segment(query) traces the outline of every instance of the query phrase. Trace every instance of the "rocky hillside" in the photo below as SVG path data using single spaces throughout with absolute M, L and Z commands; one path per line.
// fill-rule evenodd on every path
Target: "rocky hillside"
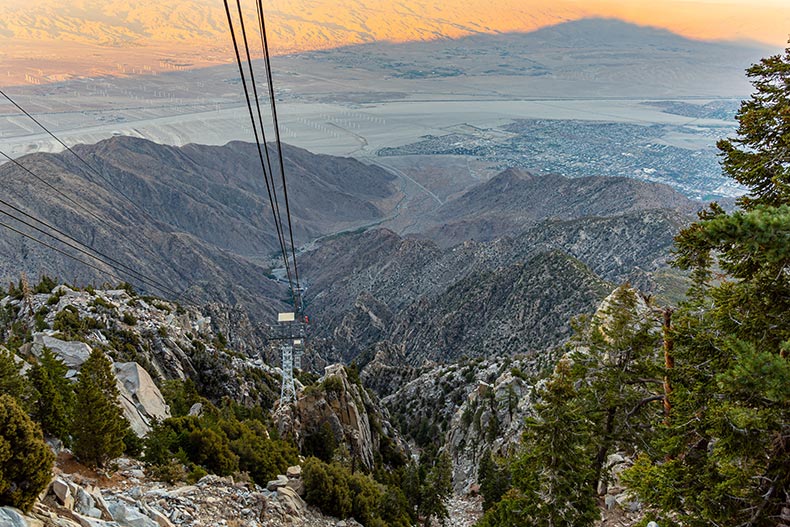
M 67 366 L 66 380 L 81 380 L 86 361 L 98 351 L 110 358 L 119 393 L 118 403 L 133 432 L 142 439 L 145 457 L 113 461 L 121 470 L 106 467 L 96 472 L 71 455 L 69 439 L 46 438 L 58 457 L 54 479 L 27 515 L 7 507 L 0 508 L 0 526 L 31 527 L 54 525 L 61 527 L 146 527 L 201 526 L 220 517 L 230 525 L 291 525 L 327 526 L 339 524 L 305 503 L 307 483 L 302 482 L 298 465 L 268 483 L 260 477 L 285 458 L 295 462 L 300 451 L 306 456 L 319 456 L 367 473 L 404 465 L 411 456 L 408 447 L 375 396 L 364 389 L 355 371 L 340 365 L 328 366 L 322 378 L 298 371 L 296 405 L 278 406 L 281 369 L 264 361 L 265 351 L 247 341 L 247 349 L 239 347 L 249 322 L 215 304 L 204 312 L 149 296 L 140 296 L 130 289 L 78 290 L 44 279 L 36 286 L 23 279 L 0 302 L 0 359 L 16 361 L 23 376 L 49 351 Z M 196 432 L 215 438 L 209 458 L 193 458 Z M 232 461 L 236 480 L 205 475 L 220 458 Z M 245 458 L 273 443 L 290 446 L 269 452 L 278 459 Z M 233 443 L 234 453 L 216 445 L 239 433 L 247 434 Z M 229 324 L 243 330 L 230 339 L 221 330 Z M 174 457 L 155 462 L 152 452 L 167 452 L 170 447 Z M 11 373 L 7 362 L 3 362 L 3 383 Z M 173 432 L 183 426 L 189 427 L 187 434 Z M 21 405 L 26 395 L 14 392 Z M 360 525 L 349 518 L 345 525 Z M 271 346 L 263 336 L 262 347 Z
M 388 341 L 403 348 L 405 362 L 418 366 L 425 360 L 452 360 L 459 357 L 523 352 L 546 349 L 561 342 L 568 335 L 570 318 L 591 309 L 612 289 L 610 284 L 631 281 L 650 293 L 672 300 L 684 289 L 684 278 L 668 269 L 667 262 L 675 234 L 689 219 L 685 213 L 667 209 L 653 209 L 616 215 L 542 221 L 513 236 L 485 243 L 470 241 L 445 249 L 428 240 L 403 238 L 388 230 L 375 230 L 334 239 L 301 257 L 303 277 L 309 286 L 306 297 L 310 313 L 321 322 L 317 335 L 328 339 L 320 349 L 325 358 L 351 360 L 379 342 Z
M 96 144 L 75 146 L 75 151 L 99 170 L 101 179 L 70 154 L 33 154 L 19 161 L 59 191 L 55 191 L 32 179 L 29 174 L 7 162 L 0 170 L 7 191 L 4 200 L 36 217 L 52 223 L 75 238 L 178 291 L 188 289 L 187 299 L 220 301 L 230 304 L 240 304 L 255 316 L 273 312 L 286 293 L 277 282 L 265 279 L 272 274 L 269 259 L 279 247 L 255 146 L 247 143 L 233 143 L 220 147 L 193 145 L 176 148 L 128 137 L 116 137 Z M 287 145 L 284 152 L 296 241 L 302 243 L 322 235 L 377 221 L 388 211 L 396 194 L 390 174 L 350 159 L 316 155 Z M 0 234 L 0 250 L 5 256 L 0 263 L 0 277 L 7 282 L 26 269 L 32 277 L 44 273 L 81 283 L 102 283 L 108 276 L 68 259 L 4 229 Z M 41 239 L 44 235 L 29 231 Z
M 113 361 L 124 401 L 125 415 L 141 436 L 147 430 L 151 418 L 160 418 L 169 414 L 156 386 L 169 379 L 191 379 L 200 386 L 201 392 L 212 398 L 230 397 L 244 404 L 271 406 L 279 394 L 279 371 L 263 361 L 258 350 L 248 355 L 243 353 L 236 347 L 241 339 L 235 338 L 232 345 L 222 331 L 221 325 L 195 308 L 189 308 L 154 297 L 142 296 L 126 289 L 94 290 L 77 290 L 60 284 L 50 291 L 33 294 L 27 298 L 7 296 L 0 301 L 3 317 L 0 326 L 0 342 L 8 342 L 21 357 L 39 356 L 45 346 L 50 349 L 70 367 L 71 375 L 75 376 L 93 348 L 101 348 Z
M 120 470 L 109 478 L 80 466 L 66 453 L 60 455 L 55 476 L 43 495 L 27 515 L 12 507 L 0 507 L 0 525 L 16 527 L 39 527 L 46 526 L 69 527 L 199 527 L 216 524 L 218 518 L 222 525 L 243 525 L 253 527 L 283 527 L 296 524 L 308 527 L 335 527 L 339 522 L 337 518 L 326 517 L 314 508 L 308 506 L 295 489 L 303 487 L 298 466 L 294 466 L 288 475 L 283 475 L 283 484 L 279 480 L 264 488 L 244 480 L 236 481 L 231 477 L 205 476 L 192 485 L 169 485 L 147 478 L 143 464 L 132 459 L 120 458 L 116 462 Z M 344 522 L 349 527 L 360 527 L 358 522 L 351 520 Z

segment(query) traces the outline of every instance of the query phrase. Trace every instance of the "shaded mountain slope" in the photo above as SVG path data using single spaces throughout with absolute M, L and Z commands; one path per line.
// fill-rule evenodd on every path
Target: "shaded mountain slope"
M 690 200 L 668 186 L 621 177 L 598 177 L 568 178 L 557 174 L 539 175 L 516 169 L 508 169 L 486 182 L 471 189 L 456 199 L 447 203 L 438 210 L 432 219 L 435 225 L 424 234 L 444 246 L 450 246 L 468 239 L 487 241 L 503 235 L 519 232 L 538 221 L 546 219 L 569 219 L 598 216 L 610 216 L 654 209 L 669 209 L 690 214 L 699 208 L 699 203 Z
M 286 293 L 282 285 L 265 277 L 271 270 L 270 256 L 277 250 L 275 230 L 254 144 L 232 143 L 222 147 L 191 145 L 180 148 L 165 146 L 134 138 L 118 137 L 96 144 L 74 147 L 77 153 L 98 168 L 104 179 L 89 171 L 71 154 L 33 154 L 18 161 L 72 199 L 73 203 L 45 186 L 11 163 L 0 166 L 5 201 L 56 226 L 68 234 L 177 291 L 189 288 L 191 293 L 183 299 L 197 301 L 212 300 L 245 305 L 255 316 L 273 312 Z M 289 187 L 294 197 L 290 203 L 298 242 L 379 219 L 386 210 L 388 197 L 394 195 L 390 174 L 349 159 L 318 156 L 286 145 L 284 154 Z M 0 250 L 5 256 L 0 263 L 0 277 L 6 281 L 18 278 L 20 270 L 34 276 L 44 273 L 80 284 L 105 281 L 116 282 L 120 280 L 81 264 L 3 229 L 0 233 Z M 40 238 L 44 236 L 3 216 L 5 221 Z M 129 276 L 122 277 L 145 290 L 153 290 Z M 136 206 L 123 198 L 121 193 L 132 199 Z

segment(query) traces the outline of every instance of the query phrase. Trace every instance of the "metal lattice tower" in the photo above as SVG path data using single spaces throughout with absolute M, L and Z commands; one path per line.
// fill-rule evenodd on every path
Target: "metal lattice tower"
M 281 344 L 282 356 L 282 383 L 280 401 L 281 405 L 289 404 L 296 401 L 296 396 L 293 372 L 293 347 L 290 341 L 285 341 Z
M 304 344 L 302 339 L 295 339 L 293 342 L 293 368 L 301 370 L 302 368 L 302 364 L 301 362 L 304 350 Z
M 279 313 L 278 318 L 279 338 L 281 342 L 282 360 L 282 381 L 280 401 L 281 406 L 296 402 L 296 393 L 293 373 L 294 368 L 301 369 L 301 361 L 304 349 L 304 340 L 306 333 L 306 318 L 301 312 L 301 290 L 297 290 L 296 295 L 296 312 Z

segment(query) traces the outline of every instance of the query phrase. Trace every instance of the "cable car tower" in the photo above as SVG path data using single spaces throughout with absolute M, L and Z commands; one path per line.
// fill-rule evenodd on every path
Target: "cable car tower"
M 280 342 L 282 357 L 282 382 L 280 400 L 280 406 L 296 402 L 296 393 L 293 373 L 295 369 L 301 369 L 301 363 L 306 335 L 306 327 L 308 320 L 302 310 L 302 288 L 297 288 L 294 292 L 294 300 L 295 312 L 282 312 L 278 314 L 277 338 Z

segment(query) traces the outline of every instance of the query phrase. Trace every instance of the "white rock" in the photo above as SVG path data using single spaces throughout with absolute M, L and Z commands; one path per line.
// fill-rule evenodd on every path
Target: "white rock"
M 5 527 L 33 527 L 34 524 L 30 522 L 28 518 L 22 515 L 20 511 L 10 507 L 0 507 L 0 526 Z M 36 525 L 42 525 L 40 521 Z
M 101 518 L 102 514 L 101 510 L 96 505 L 95 499 L 87 492 L 83 488 L 78 487 L 75 498 L 74 509 L 77 512 L 86 516 L 94 518 Z
M 286 474 L 288 478 L 300 478 L 302 470 L 301 466 L 297 465 L 293 466 L 289 466 L 287 469 Z
M 108 502 L 108 508 L 110 513 L 115 521 L 122 526 L 127 527 L 160 527 L 155 521 L 144 514 L 137 508 L 121 502 Z
M 277 489 L 278 499 L 280 501 L 295 515 L 302 515 L 307 510 L 307 506 L 303 499 L 292 489 L 287 487 L 281 487 Z
M 54 493 L 62 505 L 69 510 L 73 509 L 74 503 L 74 497 L 71 492 L 70 485 L 65 481 L 58 478 L 53 481 L 51 486 Z
M 157 510 L 152 507 L 143 504 L 144 512 L 160 526 L 158 527 L 174 527 L 171 521 L 161 512 Z
M 197 403 L 193 404 L 190 408 L 188 414 L 190 416 L 201 416 L 203 412 L 203 407 L 202 403 Z
M 73 341 L 64 341 L 50 336 L 43 333 L 34 333 L 33 338 L 33 345 L 32 349 L 33 353 L 39 356 L 45 346 L 51 349 L 54 354 L 61 359 L 71 369 L 78 370 L 90 355 L 91 349 L 88 345 L 83 342 Z
M 277 479 L 268 482 L 266 488 L 270 491 L 275 491 L 280 488 L 285 487 L 288 483 L 288 477 L 284 475 L 278 475 Z
M 151 422 L 153 418 L 161 420 L 170 417 L 170 411 L 161 393 L 154 383 L 147 371 L 134 361 L 127 363 L 115 363 L 114 365 L 120 393 L 120 400 L 125 416 L 129 422 L 132 429 L 138 436 L 144 436 L 151 428 Z
M 286 486 L 294 490 L 299 496 L 304 496 L 305 492 L 305 485 L 303 480 L 294 478 L 289 480 Z

